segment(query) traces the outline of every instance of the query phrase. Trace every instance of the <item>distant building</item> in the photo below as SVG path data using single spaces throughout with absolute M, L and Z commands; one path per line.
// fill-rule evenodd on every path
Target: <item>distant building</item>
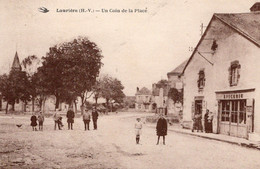
M 158 83 L 154 83 L 152 86 L 152 109 L 156 111 L 158 113 L 162 113 L 167 114 L 167 107 L 168 91 L 168 83 L 165 79 L 166 83 L 160 83 L 160 80 Z M 164 81 L 163 79 L 162 81 Z
M 252 13 L 222 14 L 214 14 L 208 26 L 187 63 L 184 69 L 184 117 L 184 121 L 192 123 L 193 114 L 202 114 L 202 118 L 208 108 L 213 114 L 213 132 L 232 136 L 245 138 L 260 141 L 260 69 L 258 68 L 260 64 L 260 35 L 259 31 L 260 25 L 260 8 L 258 2 L 251 9 Z
M 167 73 L 169 88 L 169 90 L 177 89 L 179 92 L 183 92 L 183 77 L 182 73 L 186 64 L 187 64 L 188 60 L 186 60 L 177 67 L 173 70 L 171 72 Z M 178 102 L 175 103 L 170 97 L 168 97 L 167 104 L 168 113 L 171 114 L 178 116 L 181 118 L 182 118 L 182 110 L 183 108 L 182 103 Z
M 152 94 L 150 90 L 145 87 L 143 87 L 140 91 L 138 87 L 137 86 L 137 90 L 135 95 L 136 99 L 135 108 L 136 110 L 145 111 L 151 111 L 152 109 L 152 99 L 151 101 L 152 97 Z

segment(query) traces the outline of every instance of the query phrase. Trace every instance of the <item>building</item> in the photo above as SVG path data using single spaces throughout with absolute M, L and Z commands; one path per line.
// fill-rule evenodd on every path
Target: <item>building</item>
M 183 62 L 173 70 L 172 71 L 167 73 L 169 89 L 170 90 L 176 89 L 179 90 L 177 91 L 182 93 L 183 89 L 183 75 L 182 73 L 186 64 L 187 64 L 188 60 L 186 60 Z M 168 96 L 167 105 L 167 109 L 169 114 L 174 114 L 172 115 L 180 116 L 181 119 L 182 117 L 182 111 L 183 107 L 181 102 L 175 102 L 169 97 Z
M 143 87 L 143 88 L 139 90 L 138 86 L 137 89 L 135 96 L 136 98 L 135 109 L 141 111 L 151 111 L 152 109 L 152 94 L 150 90 L 145 87 Z
M 184 122 L 191 124 L 192 118 L 194 114 L 202 114 L 202 118 L 208 108 L 213 114 L 213 132 L 238 137 L 247 138 L 251 140 L 260 140 L 260 76 L 259 78 L 260 70 L 258 67 L 260 64 L 260 35 L 259 31 L 260 25 L 260 15 L 259 8 L 253 7 L 250 13 L 224 14 L 214 14 L 208 26 L 188 61 L 183 71 L 184 77 Z
M 166 80 L 162 80 L 157 83 L 152 84 L 152 109 L 156 111 L 158 113 L 162 113 L 166 114 L 168 113 L 167 110 L 168 91 L 168 81 Z

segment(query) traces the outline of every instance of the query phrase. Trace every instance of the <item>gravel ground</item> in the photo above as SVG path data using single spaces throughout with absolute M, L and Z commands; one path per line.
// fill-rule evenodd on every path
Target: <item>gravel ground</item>
M 151 169 L 188 168 L 232 168 L 236 169 L 253 168 L 260 168 L 260 151 L 237 146 L 217 141 L 209 140 L 197 137 L 168 132 L 166 139 L 166 145 L 156 145 L 156 135 L 155 128 L 144 124 L 140 142 L 140 146 L 135 144 L 134 125 L 136 117 L 142 117 L 148 114 L 141 114 L 130 112 L 132 113 L 119 113 L 116 115 L 108 115 L 100 116 L 98 122 L 98 130 L 94 130 L 91 122 L 90 131 L 83 131 L 83 123 L 81 118 L 75 118 L 74 130 L 67 130 L 65 117 L 63 121 L 65 125 L 63 130 L 53 130 L 53 120 L 50 118 L 46 118 L 44 124 L 44 131 L 32 131 L 30 125 L 29 116 L 0 116 L 0 160 L 1 158 L 0 168 L 94 168 Z M 22 124 L 21 128 L 17 128 L 16 124 Z

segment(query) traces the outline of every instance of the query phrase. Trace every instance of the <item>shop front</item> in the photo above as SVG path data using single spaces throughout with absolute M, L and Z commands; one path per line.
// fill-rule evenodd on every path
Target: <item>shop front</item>
M 253 124 L 254 118 L 254 89 L 245 89 L 247 90 L 227 91 L 220 91 L 216 92 L 216 96 L 218 103 L 218 133 L 238 137 L 244 138 L 248 138 L 248 134 L 253 132 L 254 128 Z

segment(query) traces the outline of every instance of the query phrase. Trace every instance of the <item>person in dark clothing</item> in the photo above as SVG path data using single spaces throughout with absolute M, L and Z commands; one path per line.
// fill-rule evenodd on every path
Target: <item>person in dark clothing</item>
M 36 127 L 37 125 L 37 118 L 33 112 L 33 115 L 31 117 L 31 124 L 33 131 L 37 131 Z
M 39 112 L 38 118 L 39 126 L 39 131 L 43 131 L 43 128 L 44 116 L 42 113 L 43 112 Z
M 209 121 L 208 123 L 209 115 L 209 110 L 207 109 L 205 114 L 204 117 L 204 130 L 207 134 L 209 131 Z
M 69 129 L 73 130 L 73 126 L 75 114 L 73 110 L 71 109 L 73 108 L 69 108 L 68 112 L 67 113 L 67 118 L 68 126 L 68 130 L 71 130 Z
M 92 113 L 92 117 L 94 130 L 97 130 L 97 125 L 98 113 L 95 107 L 93 107 Z
M 157 145 L 159 144 L 160 136 L 163 136 L 163 143 L 165 146 L 165 137 L 167 134 L 167 122 L 165 118 L 164 118 L 162 114 L 160 114 L 160 116 L 157 122 L 156 128 L 157 136 L 158 136 Z

